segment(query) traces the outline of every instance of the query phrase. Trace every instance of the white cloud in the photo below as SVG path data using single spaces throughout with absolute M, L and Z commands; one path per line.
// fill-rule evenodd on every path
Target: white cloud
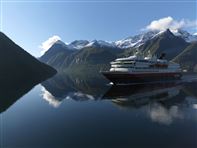
M 165 17 L 157 20 L 152 21 L 149 25 L 146 26 L 145 30 L 154 30 L 163 31 L 169 28 L 171 31 L 183 28 L 188 28 L 197 27 L 197 22 L 196 20 L 194 21 L 184 19 L 180 20 L 176 20 L 170 16 L 167 16 L 169 17 Z
M 55 35 L 51 37 L 47 40 L 42 43 L 42 44 L 38 47 L 42 49 L 41 54 L 43 55 L 53 44 L 59 40 L 61 40 L 61 38 L 59 36 Z

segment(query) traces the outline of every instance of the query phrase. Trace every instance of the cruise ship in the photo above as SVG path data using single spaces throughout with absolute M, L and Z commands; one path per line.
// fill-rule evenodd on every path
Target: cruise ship
M 134 55 L 126 58 L 119 58 L 114 61 L 110 63 L 111 67 L 109 71 L 102 71 L 101 73 L 115 85 L 118 84 L 125 84 L 142 83 L 164 81 L 181 79 L 182 74 L 181 73 L 181 69 L 179 64 L 168 61 L 165 59 L 165 55 L 163 52 L 159 58 L 158 58 L 154 55 L 148 54 L 148 56 L 144 56 L 141 52 L 137 51 Z

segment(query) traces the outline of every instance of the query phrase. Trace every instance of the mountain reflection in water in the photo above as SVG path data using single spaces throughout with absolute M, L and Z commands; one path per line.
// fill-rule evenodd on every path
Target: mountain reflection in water
M 76 101 L 99 100 L 109 100 L 118 107 L 126 109 L 139 108 L 144 106 L 148 106 L 149 110 L 147 113 L 151 120 L 159 123 L 168 124 L 172 123 L 173 119 L 182 119 L 183 116 L 180 110 L 180 106 L 192 106 L 193 108 L 197 108 L 197 94 L 195 90 L 197 87 L 197 83 L 193 80 L 197 80 L 192 76 L 190 80 L 188 76 L 181 81 L 174 81 L 163 83 L 144 84 L 130 85 L 109 85 L 104 79 L 86 80 L 75 79 L 71 77 L 63 75 L 58 75 L 42 83 L 42 96 L 48 103 L 54 107 L 58 107 L 64 100 L 71 99 Z
M 101 77 L 98 77 L 94 79 L 83 79 L 77 78 L 67 75 L 61 73 L 41 83 L 42 87 L 41 94 L 42 98 L 55 108 L 59 107 L 64 100 L 71 99 L 76 101 L 99 100 L 110 100 L 114 104 L 122 108 L 138 108 L 149 105 L 150 109 L 150 115 L 153 120 L 158 120 L 154 118 L 159 115 L 159 111 L 164 113 L 175 111 L 175 106 L 180 105 L 188 105 L 193 104 L 193 108 L 197 108 L 197 92 L 195 91 L 197 87 L 196 78 L 195 76 L 190 76 L 185 77 L 183 81 L 178 81 L 162 83 L 145 84 L 129 85 L 109 85 L 107 81 Z M 8 108 L 36 85 L 35 83 L 21 83 L 21 87 L 13 87 L 10 84 L 10 88 L 1 88 L 0 97 L 1 95 L 0 104 L 0 112 L 4 111 Z M 181 117 L 176 115 L 172 116 Z M 173 107 L 173 109 L 170 108 Z
M 197 133 L 196 128 L 197 122 L 196 118 L 197 108 L 197 84 L 195 81 L 195 76 L 185 78 L 181 81 L 162 83 L 117 86 L 109 85 L 109 82 L 101 77 L 92 79 L 90 78 L 85 79 L 79 77 L 75 77 L 63 74 L 59 74 L 35 87 L 34 84 L 22 87 L 23 88 L 15 87 L 0 92 L 1 100 L 1 122 L 3 123 L 0 130 L 3 134 L 2 141 L 4 147 L 96 147 L 138 147 L 142 148 L 149 147 L 157 147 L 164 148 L 168 147 L 185 148 L 196 148 L 197 145 L 196 140 Z M 28 90 L 34 87 L 31 91 Z
M 34 86 L 38 84 L 39 83 L 31 82 L 23 82 L 23 80 L 20 84 L 20 86 L 16 86 L 10 82 L 7 81 L 7 85 L 6 86 L 4 85 L 0 85 L 0 113 L 5 111 L 13 104 L 24 95 L 31 90 Z
M 61 74 L 59 74 L 54 77 L 42 83 L 43 88 L 42 89 L 42 93 L 43 99 L 44 99 L 50 103 L 48 104 L 50 104 L 55 107 L 58 107 L 64 99 L 72 99 L 76 101 L 96 100 L 99 100 L 102 96 L 110 87 L 109 85 L 105 85 L 109 82 L 107 81 L 101 77 L 97 77 L 94 79 L 82 79 L 73 77 L 69 75 Z

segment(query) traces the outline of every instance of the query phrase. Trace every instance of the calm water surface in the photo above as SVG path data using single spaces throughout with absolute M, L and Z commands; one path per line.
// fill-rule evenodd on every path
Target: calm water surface
M 175 82 L 152 84 L 129 86 L 111 86 L 100 80 L 93 81 L 89 80 L 74 79 L 59 75 L 43 83 L 36 86 L 28 92 L 22 90 L 19 98 L 7 95 L 7 98 L 14 102 L 7 102 L 1 101 L 1 125 L 0 129 L 1 135 L 1 147 L 11 148 L 20 147 L 28 148 L 33 147 L 37 148 L 42 147 L 56 147 L 61 148 L 65 147 L 72 148 L 104 147 L 123 148 L 125 147 L 144 148 L 150 147 L 155 148 L 197 148 L 197 84 L 196 80 L 197 76 L 187 76 L 182 82 Z M 7 94 L 12 93 L 8 90 Z

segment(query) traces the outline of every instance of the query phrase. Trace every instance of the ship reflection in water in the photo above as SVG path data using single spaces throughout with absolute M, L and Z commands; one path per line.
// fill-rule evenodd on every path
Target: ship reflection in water
M 197 99 L 195 91 L 195 88 L 197 88 L 197 84 L 193 83 L 191 83 L 190 78 L 189 80 L 187 76 L 187 79 L 183 79 L 186 81 L 178 81 L 163 83 L 146 84 L 142 84 L 126 86 L 122 85 L 118 86 L 112 86 L 109 90 L 104 96 L 104 98 L 109 99 L 115 104 L 120 107 L 125 108 L 140 108 L 144 106 L 148 106 L 147 114 L 150 118 L 152 121 L 164 124 L 170 124 L 174 121 L 172 120 L 180 119 L 184 119 L 184 114 L 182 110 L 180 110 L 184 107 L 190 108 L 197 109 Z
M 184 106 L 185 108 L 187 105 L 188 108 L 192 106 L 193 110 L 197 108 L 197 101 L 195 89 L 197 88 L 197 80 L 196 76 L 187 76 L 183 77 L 183 80 L 163 82 L 152 83 L 129 85 L 110 85 L 105 82 L 98 84 L 94 82 L 89 83 L 83 80 L 70 79 L 67 77 L 63 77 L 57 76 L 57 77 L 43 83 L 42 84 L 42 96 L 48 103 L 54 107 L 59 107 L 61 103 L 65 100 L 71 99 L 75 101 L 80 101 L 97 100 L 102 101 L 109 100 L 119 108 L 128 109 L 136 108 L 148 107 L 147 114 L 151 120 L 159 123 L 168 124 L 172 123 L 173 119 L 181 119 L 185 118 L 179 108 Z
M 126 86 L 122 85 L 118 86 L 112 86 L 109 90 L 104 96 L 104 98 L 109 99 L 115 104 L 120 107 L 125 108 L 139 108 L 144 106 L 148 106 L 149 110 L 148 109 L 148 114 L 152 120 L 161 123 L 166 124 L 170 124 L 173 120 L 173 118 L 182 118 L 182 116 L 178 109 L 178 103 L 180 103 L 186 99 L 181 99 L 179 95 L 181 91 L 182 87 L 182 83 L 170 82 L 168 83 L 162 83 L 146 84 L 142 84 Z
M 22 91 L 13 91 L 6 96 L 6 89 L 1 98 L 1 114 L 3 118 L 2 135 L 3 147 L 79 147 L 140 147 L 138 148 L 154 147 L 167 148 L 165 147 L 182 148 L 188 147 L 191 148 L 196 148 L 197 144 L 196 140 L 197 134 L 197 120 L 196 116 L 197 110 L 197 76 L 186 76 L 180 81 L 161 83 L 113 86 L 108 84 L 109 82 L 102 78 L 84 79 L 59 74 L 54 77 L 38 85 L 29 91 L 34 85 L 30 85 L 25 89 L 17 88 Z

